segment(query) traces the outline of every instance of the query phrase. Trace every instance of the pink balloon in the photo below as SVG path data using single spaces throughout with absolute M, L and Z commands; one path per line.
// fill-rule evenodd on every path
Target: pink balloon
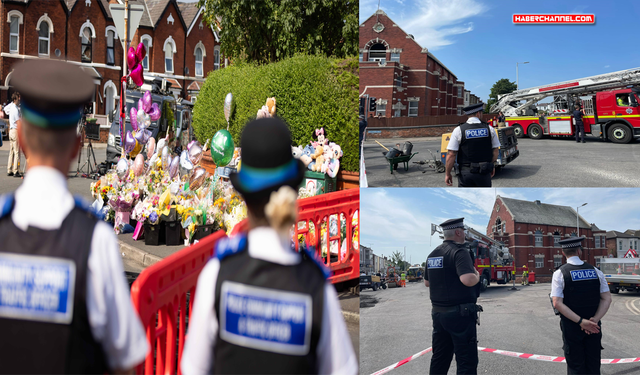
M 161 116 L 161 112 L 159 108 L 158 103 L 153 103 L 152 102 L 150 111 L 148 113 L 152 122 L 158 120 Z
M 146 49 L 143 43 L 139 43 L 135 52 L 135 55 L 137 59 L 137 62 L 142 62 L 142 61 L 146 55 Z
M 138 129 L 137 116 L 137 112 L 136 108 L 132 107 L 131 106 L 130 113 L 130 122 L 132 127 L 134 131 L 137 131 Z
M 142 99 L 142 104 L 144 112 L 149 113 L 150 109 L 151 109 L 152 99 L 151 93 L 148 91 L 146 91 L 143 96 Z
M 155 143 L 155 138 L 150 138 L 147 143 L 147 157 L 149 160 L 153 156 L 155 149 L 156 141 Z
M 137 110 L 140 111 L 140 110 L 144 111 L 143 109 L 143 105 L 142 98 L 138 100 L 137 105 Z
M 137 64 L 133 69 L 129 75 L 133 81 L 137 86 L 141 86 L 144 84 L 143 69 L 142 65 L 141 64 Z
M 173 179 L 176 175 L 178 171 L 179 165 L 179 156 L 175 156 L 171 162 L 169 168 L 170 177 Z
M 144 158 L 142 154 L 138 154 L 135 159 L 133 163 L 132 169 L 134 173 L 135 176 L 137 177 L 141 175 L 144 169 Z
M 129 154 L 134 149 L 136 144 L 136 140 L 133 136 L 130 131 L 127 131 L 125 136 L 125 140 L 124 145 L 125 154 Z
M 138 61 L 136 59 L 136 50 L 132 47 L 130 47 L 127 54 L 127 65 L 130 70 L 131 70 L 134 68 Z

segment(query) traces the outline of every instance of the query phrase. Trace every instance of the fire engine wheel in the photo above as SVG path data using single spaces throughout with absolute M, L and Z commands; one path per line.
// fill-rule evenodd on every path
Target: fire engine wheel
M 522 126 L 518 125 L 513 125 L 515 126 L 512 126 L 514 130 L 514 132 L 517 138 L 521 138 L 524 136 L 524 132 Z
M 632 134 L 630 129 L 626 125 L 622 124 L 614 124 L 609 127 L 608 132 L 608 136 L 611 141 L 615 143 L 629 143 L 632 138 Z
M 488 281 L 485 275 L 484 274 L 480 276 L 480 291 L 482 292 L 486 290 L 488 286 Z
M 383 291 L 385 289 L 387 289 L 387 285 L 385 284 L 383 284 L 382 287 Z
M 542 138 L 543 134 L 542 128 L 537 124 L 531 124 L 528 129 L 528 134 L 530 138 L 534 139 L 538 139 Z

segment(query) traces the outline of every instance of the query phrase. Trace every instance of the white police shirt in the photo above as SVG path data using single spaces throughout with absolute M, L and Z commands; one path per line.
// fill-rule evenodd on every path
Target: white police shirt
M 554 273 L 552 278 L 552 282 L 551 297 L 557 297 L 564 298 L 564 294 L 563 292 L 565 284 L 563 275 L 561 270 L 557 269 Z M 603 273 L 599 269 L 595 268 L 597 274 L 599 278 L 600 284 L 600 293 L 604 293 L 610 291 L 606 280 Z M 572 256 L 567 259 L 567 263 L 574 265 L 582 265 L 584 262 L 577 256 Z
M 128 285 L 125 278 L 118 243 L 112 229 L 107 223 L 99 221 L 94 229 L 88 261 L 86 299 L 89 321 L 93 337 L 103 348 L 109 367 L 113 370 L 129 369 L 141 363 L 149 350 L 145 332 L 139 318 L 132 305 Z M 15 192 L 15 205 L 11 215 L 12 221 L 19 229 L 26 231 L 29 226 L 45 230 L 59 229 L 63 221 L 75 206 L 74 198 L 68 190 L 65 176 L 54 168 L 37 166 L 29 169 L 22 184 Z
M 215 312 L 215 291 L 220 265 L 218 258 L 212 258 L 205 266 L 199 276 L 196 297 L 194 301 L 187 337 L 182 357 L 181 366 L 182 373 L 186 375 L 208 373 L 213 363 L 212 355 L 219 327 Z M 325 286 L 322 327 L 317 349 L 318 365 L 317 373 L 322 374 L 358 374 L 358 366 L 352 345 L 344 345 L 351 342 L 348 334 L 335 289 L 328 281 Z M 300 254 L 289 250 L 288 238 L 281 238 L 272 228 L 261 227 L 251 230 L 248 234 L 248 252 L 251 257 L 283 265 L 295 265 L 301 262 Z
M 462 141 L 462 134 L 459 125 L 452 131 L 451 138 L 447 147 L 448 150 L 454 151 L 458 151 L 460 144 Z M 492 144 L 492 148 L 500 148 L 500 142 L 495 131 L 490 126 L 491 140 Z M 473 124 L 478 124 L 482 122 L 476 117 L 470 117 L 466 123 Z

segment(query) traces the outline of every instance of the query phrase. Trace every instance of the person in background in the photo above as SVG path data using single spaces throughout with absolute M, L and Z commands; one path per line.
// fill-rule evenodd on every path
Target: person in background
M 7 176 L 21 177 L 19 171 L 20 151 L 18 141 L 18 125 L 20 118 L 19 106 L 20 104 L 20 96 L 18 92 L 14 92 L 12 95 L 12 102 L 4 108 L 5 113 L 9 116 L 9 137 L 10 145 L 7 169 Z
M 143 361 L 149 349 L 144 329 L 133 307 L 125 277 L 117 240 L 111 227 L 92 214 L 87 203 L 71 194 L 67 185 L 67 173 L 79 150 L 80 142 L 76 129 L 83 105 L 90 100 L 95 89 L 92 78 L 76 65 L 49 59 L 23 61 L 12 72 L 12 85 L 21 92 L 23 119 L 17 126 L 17 140 L 30 158 L 29 170 L 23 182 L 15 192 L 0 197 L 0 261 L 3 271 L 0 281 L 0 290 L 21 290 L 25 300 L 39 303 L 22 303 L 21 299 L 3 299 L 0 310 L 0 373 L 62 373 L 83 374 L 132 373 L 134 367 Z M 28 269 L 32 277 L 23 277 Z
M 584 112 L 577 103 L 574 107 L 573 116 L 575 123 L 575 134 L 576 142 L 580 144 L 579 135 L 582 143 L 586 143 L 584 138 L 585 134 L 583 120 Z
M 305 165 L 291 155 L 291 135 L 287 125 L 280 119 L 275 117 L 255 120 L 247 124 L 242 133 L 243 160 L 241 170 L 230 175 L 230 181 L 246 202 L 249 222 L 249 231 L 221 241 L 216 246 L 215 254 L 200 273 L 184 350 L 180 366 L 184 375 L 211 373 L 340 374 L 358 374 L 358 365 L 334 286 L 327 281 L 326 268 L 316 260 L 316 254 L 298 253 L 291 248 L 290 228 L 297 220 L 297 189 L 304 177 Z M 250 328 L 259 326 L 274 328 L 268 332 Z M 258 305 L 266 308 L 249 308 Z
M 506 126 L 505 123 L 505 118 L 504 114 L 500 111 L 498 117 L 498 128 L 504 128 Z

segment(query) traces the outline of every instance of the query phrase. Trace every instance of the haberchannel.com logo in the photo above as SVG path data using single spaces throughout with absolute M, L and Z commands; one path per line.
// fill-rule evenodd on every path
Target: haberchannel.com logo
M 514 24 L 571 24 L 579 25 L 590 24 L 595 24 L 595 14 L 513 14 L 512 20 Z

